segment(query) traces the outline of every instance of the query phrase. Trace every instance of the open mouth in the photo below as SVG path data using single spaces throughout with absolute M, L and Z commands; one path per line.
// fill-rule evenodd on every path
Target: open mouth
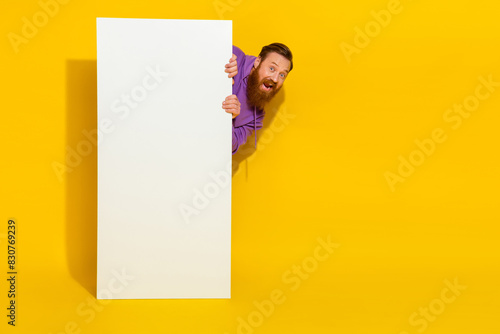
M 269 91 L 273 89 L 274 85 L 274 83 L 273 82 L 269 80 L 265 80 L 262 85 L 262 86 L 265 91 Z

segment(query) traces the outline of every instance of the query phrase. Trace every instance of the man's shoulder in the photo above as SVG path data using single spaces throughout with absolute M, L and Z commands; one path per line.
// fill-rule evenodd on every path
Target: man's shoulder
M 238 46 L 233 45 L 233 53 L 237 55 L 239 57 L 237 58 L 244 57 L 253 57 L 253 56 L 245 54 L 241 49 L 242 48 L 236 47 Z
M 249 71 L 253 67 L 253 63 L 256 57 L 255 56 L 247 55 L 238 47 L 234 45 L 233 46 L 233 53 L 237 56 L 237 60 L 238 66 L 242 71 L 244 76 L 248 75 Z
M 241 55 L 245 56 L 243 55 L 245 55 L 243 51 L 238 47 L 234 45 L 232 46 L 233 50 L 233 53 L 237 55 L 239 57 Z

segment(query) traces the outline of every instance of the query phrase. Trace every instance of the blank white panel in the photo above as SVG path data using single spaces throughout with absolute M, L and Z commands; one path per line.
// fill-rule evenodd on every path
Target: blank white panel
M 232 94 L 231 80 L 223 70 L 232 54 L 232 21 L 97 18 L 98 126 L 98 230 L 97 299 L 202 298 L 230 298 L 231 198 L 232 118 L 220 107 L 225 97 Z M 214 180 L 214 175 L 219 175 L 218 184 Z M 201 206 L 200 195 L 204 200 Z

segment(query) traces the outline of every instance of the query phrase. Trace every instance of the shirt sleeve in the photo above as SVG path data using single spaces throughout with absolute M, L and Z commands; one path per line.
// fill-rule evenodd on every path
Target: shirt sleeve
M 232 146 L 232 154 L 236 153 L 240 146 L 246 143 L 247 139 L 254 131 L 254 121 L 253 116 L 248 122 L 240 126 L 235 127 L 233 121 Z M 238 74 L 234 78 L 235 82 L 233 86 L 233 94 L 235 94 L 235 87 L 240 87 L 241 83 L 243 79 L 243 69 L 247 60 L 247 58 L 243 51 L 237 47 L 233 45 L 233 52 L 237 57 Z M 257 130 L 262 128 L 263 124 L 264 112 L 260 113 L 257 113 L 256 117 L 255 128 Z
M 247 139 L 254 131 L 254 123 L 253 119 L 247 123 L 241 126 L 235 127 L 233 121 L 232 142 L 232 152 L 233 156 L 236 153 L 240 146 L 246 143 Z M 255 128 L 258 130 L 262 128 L 264 115 L 262 112 L 259 116 L 258 114 L 256 118 Z
M 240 61 L 244 60 L 245 55 L 241 49 L 236 46 L 233 45 L 232 48 L 233 51 L 232 51 L 237 57 L 236 61 L 237 61 L 238 65 L 238 69 L 240 67 L 239 64 Z
M 233 54 L 235 54 L 237 58 L 236 60 L 237 62 L 238 74 L 232 78 L 235 80 L 235 85 L 233 85 L 233 89 L 236 85 L 237 88 L 239 85 L 239 83 L 242 79 L 243 68 L 245 64 L 246 57 L 242 50 L 237 47 L 233 45 Z

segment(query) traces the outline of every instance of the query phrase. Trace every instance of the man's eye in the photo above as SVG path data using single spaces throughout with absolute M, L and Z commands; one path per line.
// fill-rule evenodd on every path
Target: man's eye
M 283 74 L 280 75 L 282 76 L 280 77 L 285 78 L 285 75 Z
M 274 67 L 270 67 L 270 70 L 273 71 L 274 71 Z

